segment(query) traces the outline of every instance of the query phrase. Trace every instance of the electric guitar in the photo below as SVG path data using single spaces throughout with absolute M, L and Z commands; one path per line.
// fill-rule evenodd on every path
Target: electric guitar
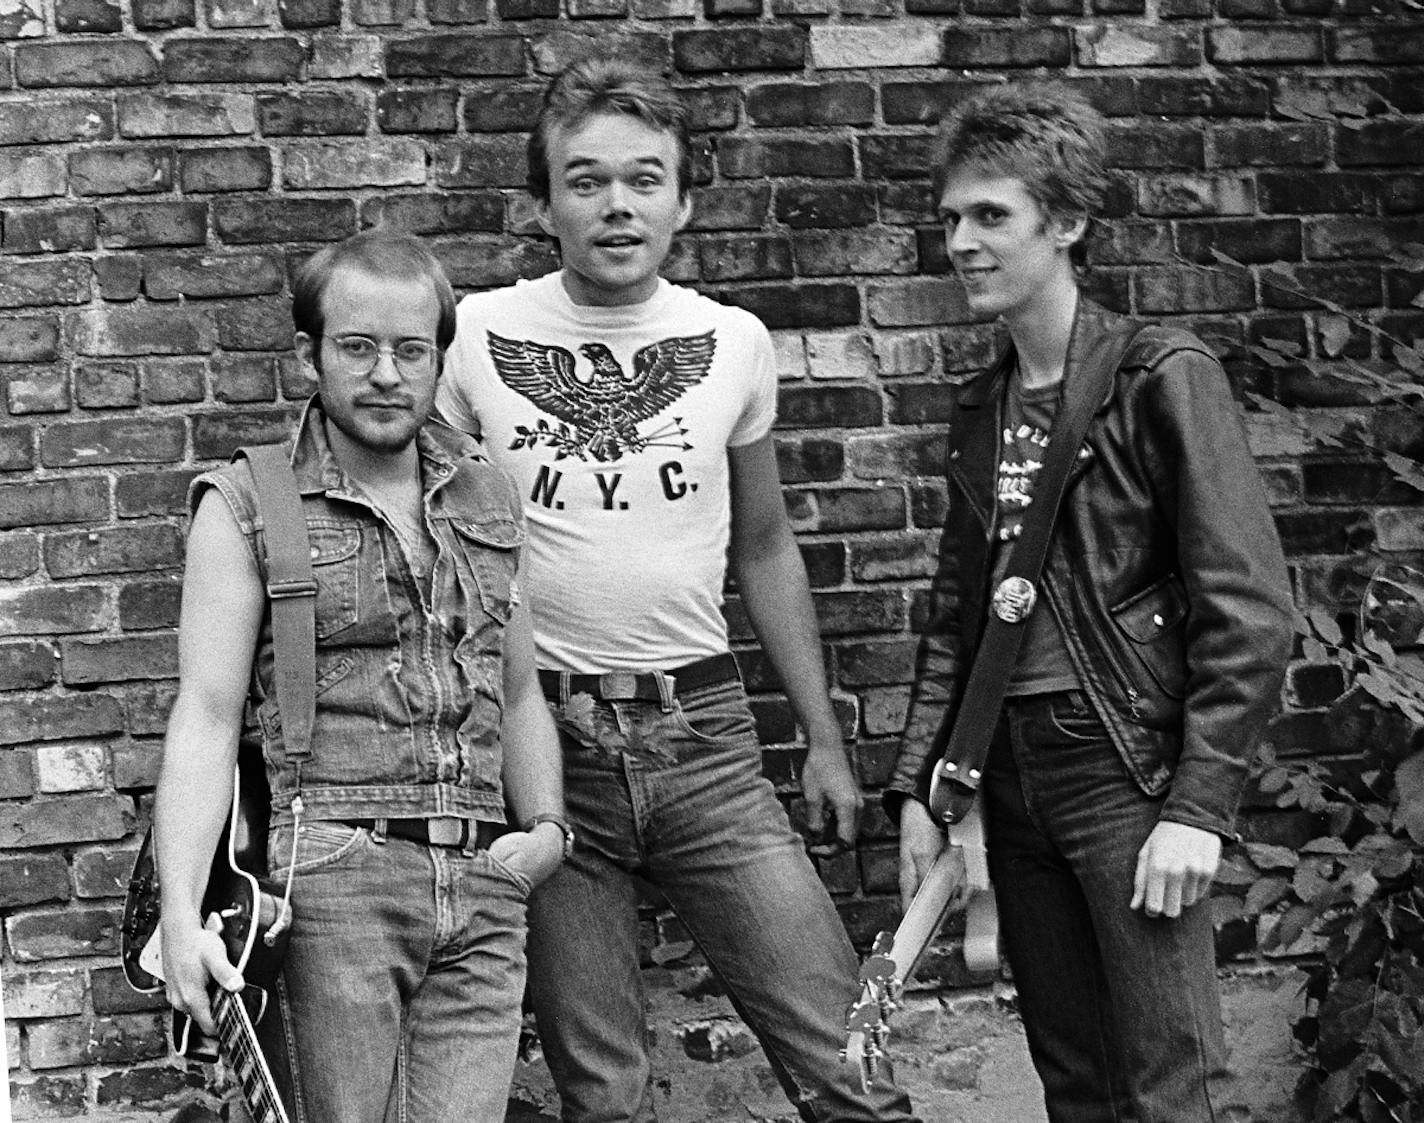
M 966 900 L 966 925 L 963 949 L 967 969 L 978 975 L 999 969 L 997 909 L 987 873 L 982 826 L 977 805 L 960 823 L 949 826 L 948 843 L 931 867 L 894 932 L 879 932 L 859 975 L 863 990 L 847 1015 L 847 1042 L 841 1060 L 859 1064 L 862 1087 L 868 1093 L 888 1046 L 890 1016 L 897 1007 L 904 988 L 955 900 Z
M 245 988 L 236 994 L 214 986 L 211 995 L 218 1039 L 207 1038 L 189 1016 L 173 1011 L 173 1049 L 191 1059 L 209 1063 L 222 1059 L 238 1082 L 246 1106 L 255 1123 L 289 1123 L 276 1082 L 258 1044 L 255 1027 L 265 1013 L 269 995 L 276 981 L 289 934 L 285 923 L 277 924 L 283 908 L 279 899 L 263 891 L 251 869 L 264 867 L 267 811 L 266 800 L 242 783 L 243 769 L 236 770 L 232 813 L 217 846 L 202 904 L 202 916 L 218 915 L 228 958 L 244 976 Z M 127 982 L 140 993 L 156 993 L 164 988 L 159 936 L 160 894 L 151 828 L 143 840 L 129 883 L 121 935 L 121 959 Z

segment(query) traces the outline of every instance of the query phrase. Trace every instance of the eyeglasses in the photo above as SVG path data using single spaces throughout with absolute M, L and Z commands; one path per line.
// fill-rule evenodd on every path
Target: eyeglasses
M 375 368 L 382 354 L 390 354 L 398 371 L 406 375 L 415 376 L 429 373 L 435 366 L 439 350 L 434 344 L 418 339 L 408 339 L 387 347 L 379 345 L 375 340 L 361 335 L 323 336 L 333 344 L 338 365 L 352 375 L 367 375 Z

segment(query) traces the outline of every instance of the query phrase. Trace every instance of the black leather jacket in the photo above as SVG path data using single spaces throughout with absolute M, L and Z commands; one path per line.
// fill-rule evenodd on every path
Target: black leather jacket
M 1145 325 L 1080 300 L 1066 364 L 1065 384 L 1105 333 L 1136 333 L 1074 465 L 1044 571 L 1038 609 L 1055 613 L 1083 690 L 1106 726 L 1129 774 L 1147 795 L 1166 796 L 1161 818 L 1229 835 L 1260 731 L 1276 705 L 1293 634 L 1288 572 L 1260 479 L 1246 444 L 1240 413 L 1220 364 L 1197 338 L 1179 329 Z M 947 451 L 948 509 L 904 740 L 885 799 L 893 820 L 905 795 L 925 800 L 932 763 L 925 756 L 942 716 L 961 694 L 986 618 L 992 558 L 995 483 L 1004 384 L 1012 365 L 1011 348 L 983 373 L 956 390 Z

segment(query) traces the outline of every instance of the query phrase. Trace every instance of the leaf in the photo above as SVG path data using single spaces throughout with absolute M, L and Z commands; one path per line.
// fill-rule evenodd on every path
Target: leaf
M 1416 844 L 1424 845 L 1424 750 L 1420 750 L 1398 765 L 1395 772 L 1395 783 L 1399 800 L 1395 815 L 1395 823 L 1405 830 Z
M 1383 461 L 1399 481 L 1419 491 L 1424 491 L 1424 466 L 1418 462 L 1393 452 L 1387 451 L 1383 453 Z
M 1279 869 L 1295 869 L 1299 861 L 1298 854 L 1289 848 L 1272 844 L 1252 842 L 1245 842 L 1243 847 L 1257 868 L 1263 872 Z
M 1319 322 L 1321 344 L 1326 356 L 1339 357 L 1343 352 L 1350 339 L 1351 331 L 1350 321 L 1346 317 L 1335 315 L 1321 316 Z
M 1261 793 L 1269 795 L 1282 791 L 1289 782 L 1289 773 L 1285 768 L 1277 767 L 1270 767 L 1261 774 L 1257 782 L 1258 789 Z
M 1349 849 L 1342 839 L 1331 837 L 1320 837 L 1309 841 L 1300 848 L 1302 853 L 1337 855 L 1347 853 Z
M 1319 608 L 1310 608 L 1307 613 L 1311 624 L 1316 633 L 1324 643 L 1334 646 L 1339 646 L 1343 641 L 1343 636 L 1338 624 L 1332 615 Z
M 1273 877 L 1262 879 L 1253 884 L 1245 896 L 1244 909 L 1248 915 L 1259 915 L 1285 897 L 1290 890 L 1290 884 L 1285 878 Z

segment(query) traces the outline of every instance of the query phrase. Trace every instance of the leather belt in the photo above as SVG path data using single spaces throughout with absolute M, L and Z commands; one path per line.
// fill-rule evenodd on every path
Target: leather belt
M 681 693 L 739 679 L 736 660 L 729 652 L 696 661 L 666 672 L 612 672 L 601 674 L 584 674 L 541 669 L 538 674 L 541 687 L 547 699 L 559 701 L 563 690 L 570 696 L 581 693 L 591 695 L 596 701 L 660 701 L 662 697 L 659 681 L 660 677 L 671 678 L 673 693 Z
M 432 846 L 487 849 L 492 841 L 508 830 L 504 824 L 453 817 L 429 818 L 390 818 L 384 820 L 386 835 Z M 374 831 L 382 820 L 368 818 L 342 820 L 346 825 Z

